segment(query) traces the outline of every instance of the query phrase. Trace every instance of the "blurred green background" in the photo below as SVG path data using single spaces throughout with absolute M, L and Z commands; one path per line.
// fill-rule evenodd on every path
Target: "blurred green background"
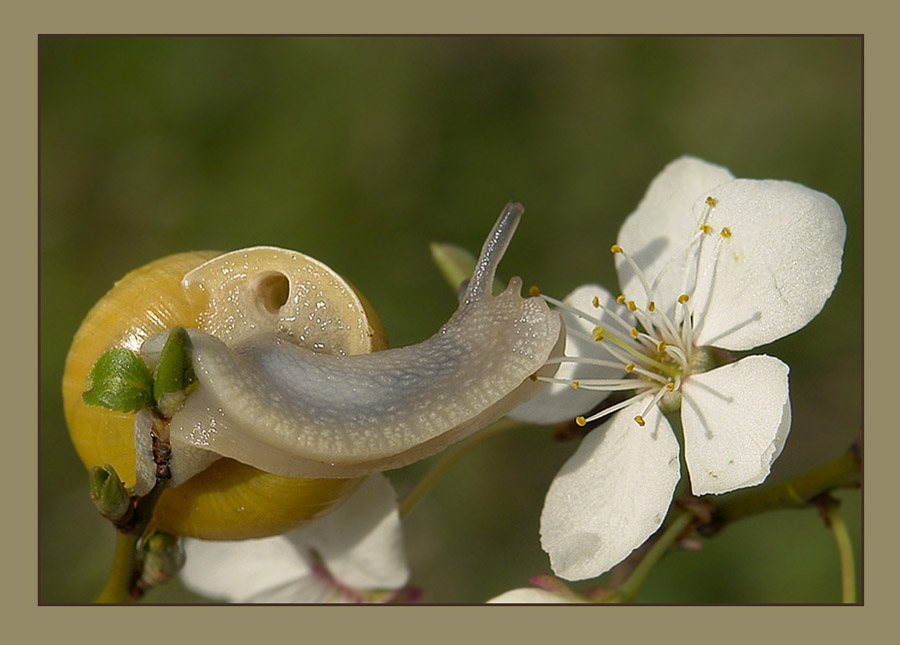
M 617 285 L 608 246 L 656 173 L 673 158 L 689 153 L 726 166 L 739 177 L 792 179 L 829 194 L 842 205 L 848 226 L 842 278 L 824 310 L 807 328 L 764 349 L 790 363 L 794 429 L 769 481 L 776 481 L 838 456 L 854 439 L 861 422 L 861 117 L 862 39 L 833 37 L 575 38 L 498 37 L 402 38 L 45 37 L 40 40 L 41 266 L 40 602 L 88 602 L 102 586 L 111 563 L 114 536 L 88 500 L 86 474 L 68 439 L 61 408 L 60 381 L 67 347 L 84 314 L 121 275 L 149 261 L 176 251 L 271 244 L 301 250 L 338 270 L 372 301 L 397 347 L 431 336 L 454 310 L 457 302 L 430 260 L 428 242 L 447 241 L 477 250 L 506 200 L 520 199 L 528 210 L 500 269 L 559 297 L 587 280 Z M 538 517 L 549 482 L 576 444 L 554 441 L 550 429 L 535 427 L 493 438 L 456 465 L 408 517 L 405 535 L 413 582 L 431 603 L 480 602 L 551 570 L 538 542 Z M 774 513 L 735 525 L 704 544 L 703 552 L 673 552 L 654 570 L 637 601 L 688 603 L 839 602 L 839 564 L 834 539 L 813 510 Z M 850 490 L 839 495 L 855 544 L 860 546 L 860 494 Z M 148 602 L 199 602 L 176 582 L 147 594 Z M 427 470 L 431 460 L 389 474 L 401 495 Z

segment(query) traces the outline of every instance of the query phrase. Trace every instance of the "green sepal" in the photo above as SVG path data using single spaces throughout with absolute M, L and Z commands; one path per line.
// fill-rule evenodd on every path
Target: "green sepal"
M 430 243 L 430 249 L 433 260 L 444 277 L 452 288 L 458 292 L 463 288 L 474 273 L 477 257 L 468 251 L 455 245 L 442 243 Z M 494 293 L 502 292 L 505 286 L 501 281 L 495 278 L 492 289 Z
M 105 352 L 93 366 L 88 376 L 88 390 L 81 395 L 87 405 L 123 412 L 132 412 L 154 406 L 153 381 L 149 368 L 140 356 L 130 350 L 123 348 L 115 348 Z
M 196 381 L 191 359 L 191 344 L 187 333 L 183 327 L 175 327 L 171 331 L 162 350 L 153 375 L 153 395 L 160 411 L 163 415 L 170 418 L 183 402 L 185 396 L 184 391 L 191 387 Z

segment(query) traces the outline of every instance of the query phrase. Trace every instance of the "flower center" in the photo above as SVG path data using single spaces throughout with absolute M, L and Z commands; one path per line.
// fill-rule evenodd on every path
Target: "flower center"
M 536 377 L 541 381 L 567 384 L 576 389 L 586 389 L 612 392 L 634 390 L 635 394 L 588 417 L 578 416 L 575 420 L 578 425 L 583 426 L 631 405 L 637 399 L 652 394 L 641 413 L 634 417 L 635 424 L 645 426 L 645 416 L 658 404 L 664 413 L 680 409 L 682 384 L 689 375 L 709 370 L 715 363 L 711 348 L 694 346 L 695 313 L 691 307 L 691 295 L 698 287 L 700 251 L 705 239 L 713 234 L 708 218 L 716 203 L 714 198 L 708 197 L 696 230 L 685 252 L 674 256 L 652 283 L 630 255 L 617 244 L 612 245 L 611 252 L 622 256 L 639 281 L 646 297 L 646 305 L 640 306 L 623 294 L 614 301 L 603 302 L 599 296 L 593 297 L 593 307 L 606 315 L 601 318 L 550 297 L 542 296 L 549 303 L 595 326 L 590 335 L 579 329 L 569 329 L 568 333 L 590 341 L 598 349 L 597 356 L 563 356 L 550 362 L 584 364 L 625 370 L 621 378 L 570 379 L 558 377 Z M 674 267 L 683 271 L 683 291 L 675 300 L 674 310 L 667 312 L 653 300 L 663 274 Z M 721 239 L 731 237 L 731 231 L 725 227 L 718 233 Z M 532 295 L 542 295 L 533 287 Z

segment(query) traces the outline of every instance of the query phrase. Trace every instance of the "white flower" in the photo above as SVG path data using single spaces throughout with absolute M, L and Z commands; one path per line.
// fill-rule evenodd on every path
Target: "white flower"
M 503 593 L 487 601 L 488 604 L 571 604 L 584 603 L 586 601 L 575 596 L 566 596 L 561 593 L 549 590 L 537 588 L 518 588 Z
M 386 478 L 380 474 L 369 477 L 338 509 L 314 524 L 282 536 L 229 542 L 185 539 L 186 563 L 181 573 L 183 584 L 195 593 L 217 600 L 239 603 L 343 603 L 383 601 L 391 598 L 382 590 L 397 590 L 405 585 L 409 575 L 403 552 L 402 537 L 395 493 Z
M 583 426 L 612 413 L 611 421 L 588 435 L 551 484 L 541 518 L 541 540 L 556 575 L 572 580 L 595 577 L 618 563 L 660 527 L 680 477 L 679 444 L 663 412 L 681 410 L 686 465 L 694 495 L 725 492 L 762 483 L 784 445 L 791 421 L 787 364 L 767 355 L 752 355 L 725 365 L 723 351 L 747 350 L 774 341 L 803 327 L 824 307 L 839 274 L 846 228 L 839 205 L 827 195 L 788 181 L 735 179 L 727 169 L 687 156 L 671 163 L 655 178 L 635 212 L 627 218 L 613 247 L 623 295 L 616 298 L 594 284 L 580 287 L 558 304 L 567 324 L 567 351 L 551 384 L 533 400 L 513 411 L 513 417 L 546 424 L 588 413 L 613 391 L 637 391 L 635 395 L 576 422 Z

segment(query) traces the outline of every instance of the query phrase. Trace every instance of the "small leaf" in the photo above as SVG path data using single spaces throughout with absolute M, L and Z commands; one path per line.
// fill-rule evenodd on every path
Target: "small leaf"
M 153 381 L 149 369 L 143 359 L 129 349 L 115 348 L 104 353 L 97 361 L 88 375 L 89 389 L 81 395 L 86 404 L 121 412 L 131 412 L 154 406 L 153 390 Z

